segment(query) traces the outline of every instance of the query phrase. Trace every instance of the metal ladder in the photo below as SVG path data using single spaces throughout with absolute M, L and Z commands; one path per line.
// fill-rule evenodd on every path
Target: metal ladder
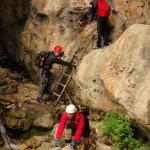
M 56 106 L 63 95 L 64 93 L 64 91 L 66 95 L 69 100 L 70 103 L 72 103 L 72 102 L 68 94 L 65 90 L 66 90 L 66 88 L 70 81 L 75 71 L 75 69 L 72 69 L 70 74 L 63 72 L 61 78 L 58 83 L 57 84 L 58 86 L 56 87 L 61 86 L 62 88 L 60 94 L 56 93 L 58 92 L 53 92 L 53 96 L 54 94 L 57 98 L 56 103 Z M 61 83 L 61 79 L 63 79 L 65 76 L 67 79 L 65 83 Z

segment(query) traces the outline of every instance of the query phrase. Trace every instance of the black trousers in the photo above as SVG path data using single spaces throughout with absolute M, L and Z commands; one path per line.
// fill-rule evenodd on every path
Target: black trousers
M 91 131 L 89 121 L 89 120 L 85 115 L 85 126 L 83 131 L 82 136 L 86 138 L 90 137 L 90 133 Z M 66 127 L 67 129 L 71 129 L 72 135 L 73 137 L 75 135 L 76 131 L 75 127 L 74 129 L 67 121 Z
M 38 93 L 38 98 L 36 98 L 40 101 L 43 101 L 43 97 L 45 93 L 50 94 L 50 89 L 52 85 L 53 81 L 52 73 L 49 71 L 42 69 L 40 69 L 39 74 L 40 81 Z
M 96 21 L 97 19 L 97 30 L 98 36 L 97 43 L 97 47 L 101 47 L 101 37 L 103 37 L 104 41 L 104 45 L 107 45 L 108 41 L 108 37 L 106 33 L 108 21 L 108 17 L 97 17 Z

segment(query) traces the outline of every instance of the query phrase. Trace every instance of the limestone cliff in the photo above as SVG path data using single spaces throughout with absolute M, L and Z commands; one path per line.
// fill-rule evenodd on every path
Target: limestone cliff
M 0 50 L 0 54 L 5 55 L 9 55 L 5 52 L 8 51 L 11 56 L 12 57 L 17 58 L 18 51 L 20 51 L 20 36 L 27 19 L 30 13 L 30 0 L 24 0 L 26 1 L 20 0 L 10 0 L 4 1 L 6 0 L 1 0 L 0 3 L 0 41 L 0 45 L 1 49 Z M 2 55 L 1 57 L 0 55 L 0 61 L 1 59 Z M 7 63 L 9 62 L 4 62 Z
M 93 26 L 86 23 L 80 22 L 81 16 L 82 15 L 89 11 L 89 4 L 82 0 L 78 1 L 60 0 L 62 1 L 52 1 L 46 0 L 40 1 L 36 0 L 32 0 L 31 6 L 32 8 L 30 16 L 26 24 L 21 36 L 22 46 L 21 50 L 19 54 L 19 58 L 25 63 L 33 79 L 35 80 L 36 76 L 37 76 L 36 71 L 34 64 L 34 60 L 35 56 L 39 51 L 44 50 L 53 50 L 54 46 L 57 44 L 61 44 L 64 50 L 65 54 L 65 60 L 70 61 L 75 53 L 77 51 L 87 46 L 91 37 L 93 34 L 92 33 L 95 28 Z
M 30 16 L 21 35 L 22 39 L 20 52 L 18 53 L 19 57 L 26 65 L 34 81 L 36 77 L 36 70 L 34 66 L 34 60 L 36 53 L 43 49 L 48 50 L 52 50 L 55 44 L 60 43 L 63 47 L 65 52 L 66 60 L 70 61 L 74 53 L 78 50 L 82 51 L 88 44 L 92 35 L 95 35 L 96 27 L 96 23 L 89 23 L 90 17 L 90 6 L 89 4 L 91 0 L 70 0 L 72 1 L 66 0 L 57 1 L 45 0 L 41 1 L 35 0 L 31 0 L 31 11 Z M 126 1 L 117 0 L 111 2 L 112 7 L 117 13 L 113 14 L 113 12 L 110 17 L 110 22 L 114 29 L 111 36 L 114 42 L 123 32 L 126 28 L 132 24 L 137 23 L 142 23 L 149 24 L 150 22 L 149 18 L 150 14 L 150 10 L 149 5 L 150 1 L 145 0 L 133 1 L 130 0 Z M 80 21 L 83 15 L 87 14 L 88 18 L 85 22 Z M 94 48 L 96 46 L 90 46 L 89 50 Z
M 80 88 L 80 92 L 75 92 L 80 94 L 78 97 L 85 100 L 85 104 L 92 103 L 95 107 L 99 107 L 103 109 L 109 108 L 112 100 L 113 100 L 123 106 L 128 114 L 132 119 L 136 121 L 136 123 L 143 127 L 145 127 L 147 131 L 150 129 L 149 123 L 150 123 L 149 105 L 150 101 L 150 90 L 149 86 L 150 82 L 149 76 L 150 77 L 150 26 L 148 25 L 144 25 L 138 24 L 140 25 L 134 25 L 124 32 L 122 36 L 111 46 L 101 49 L 96 50 L 88 54 L 83 60 L 81 64 L 77 73 L 77 81 Z
M 37 81 L 37 71 L 34 65 L 34 59 L 37 53 L 42 50 L 52 50 L 55 44 L 60 44 L 63 46 L 65 54 L 65 60 L 70 61 L 76 52 L 80 54 L 89 45 L 87 52 L 93 51 L 85 57 L 82 62 L 77 73 L 77 81 L 81 90 L 79 92 L 77 96 L 87 103 L 87 99 L 89 104 L 98 107 L 102 107 L 105 109 L 114 107 L 113 101 L 120 104 L 127 110 L 129 115 L 140 125 L 148 130 L 149 130 L 149 86 L 148 88 L 149 80 L 149 26 L 136 25 L 131 27 L 121 36 L 122 33 L 131 25 L 137 23 L 150 24 L 150 0 L 112 0 L 112 9 L 116 11 L 110 15 L 110 22 L 113 26 L 113 31 L 111 34 L 112 41 L 116 43 L 109 47 L 106 47 L 102 50 L 98 50 L 92 51 L 95 46 L 96 36 L 94 39 L 94 44 L 90 43 L 91 38 L 96 35 L 96 22 L 89 22 L 90 16 L 90 6 L 89 4 L 90 0 L 55 0 L 57 1 L 49 0 L 6 0 L 1 0 L 0 5 L 0 43 L 2 43 L 4 48 L 0 48 L 0 55 L 2 51 L 7 51 L 16 58 L 19 58 L 25 65 L 34 81 Z M 56 69 L 56 74 L 60 70 Z
M 83 23 L 79 21 L 82 17 L 83 14 L 88 14 L 88 18 L 89 16 L 90 5 L 89 4 L 91 0 L 59 0 L 55 1 L 49 0 L 42 0 L 44 1 L 34 0 L 19 1 L 13 0 L 15 1 L 7 0 L 9 1 L 2 0 L 0 6 L 0 10 L 1 14 L 0 19 L 0 34 L 1 40 L 5 45 L 5 50 L 9 51 L 15 58 L 19 58 L 27 67 L 34 82 L 36 77 L 36 71 L 34 65 L 34 58 L 37 52 L 43 49 L 51 50 L 55 44 L 60 43 L 65 50 L 65 55 L 67 60 L 71 60 L 73 55 L 78 49 L 82 50 L 82 49 L 89 41 L 89 39 L 96 29 L 96 25 L 92 23 Z M 111 15 L 110 21 L 114 27 L 114 30 L 112 34 L 112 38 L 113 40 L 117 39 L 128 26 L 135 23 L 142 23 L 149 24 L 150 22 L 149 18 L 150 14 L 150 0 L 143 0 L 133 1 L 129 0 L 123 1 L 119 0 L 115 1 L 111 1 L 112 9 L 116 11 L 117 13 Z M 79 45 L 80 48 L 75 48 L 75 45 Z M 74 38 L 77 38 L 77 44 L 74 39 Z M 85 30 L 85 32 L 81 31 Z

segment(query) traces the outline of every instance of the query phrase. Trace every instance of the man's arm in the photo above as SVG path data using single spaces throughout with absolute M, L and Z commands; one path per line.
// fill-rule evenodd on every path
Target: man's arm
M 59 140 L 60 140 L 60 139 L 62 135 L 66 124 L 67 119 L 67 115 L 68 114 L 64 113 L 60 120 L 56 133 L 56 139 Z
M 74 65 L 72 65 L 72 64 L 62 60 L 60 58 L 56 58 L 55 60 L 54 58 L 54 63 L 55 63 L 66 66 L 70 67 L 74 67 Z
M 91 16 L 91 21 L 93 21 L 96 15 L 97 11 L 97 6 L 98 8 L 97 4 L 97 0 L 93 0 L 90 4 L 92 5 L 91 12 L 92 18 Z
M 78 140 L 82 135 L 85 125 L 85 117 L 81 112 L 80 117 L 79 124 L 76 131 L 74 136 L 73 137 L 73 141 L 77 142 Z

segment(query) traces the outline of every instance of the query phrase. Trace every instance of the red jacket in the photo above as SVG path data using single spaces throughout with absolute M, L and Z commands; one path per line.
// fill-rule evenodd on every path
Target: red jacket
M 69 121 L 69 122 L 71 126 L 72 127 L 76 129 L 75 136 L 74 134 L 73 139 L 76 143 L 78 140 L 82 135 L 84 129 L 85 123 L 85 117 L 82 113 L 78 112 L 76 114 L 75 112 L 74 120 L 69 120 L 68 118 L 68 114 L 66 113 L 64 113 L 60 120 L 57 130 L 56 135 L 56 139 L 60 139 L 62 135 L 67 121 Z
M 97 15 L 101 17 L 106 17 L 110 15 L 110 6 L 107 2 L 107 0 L 98 0 L 97 4 L 98 8 L 97 11 Z

